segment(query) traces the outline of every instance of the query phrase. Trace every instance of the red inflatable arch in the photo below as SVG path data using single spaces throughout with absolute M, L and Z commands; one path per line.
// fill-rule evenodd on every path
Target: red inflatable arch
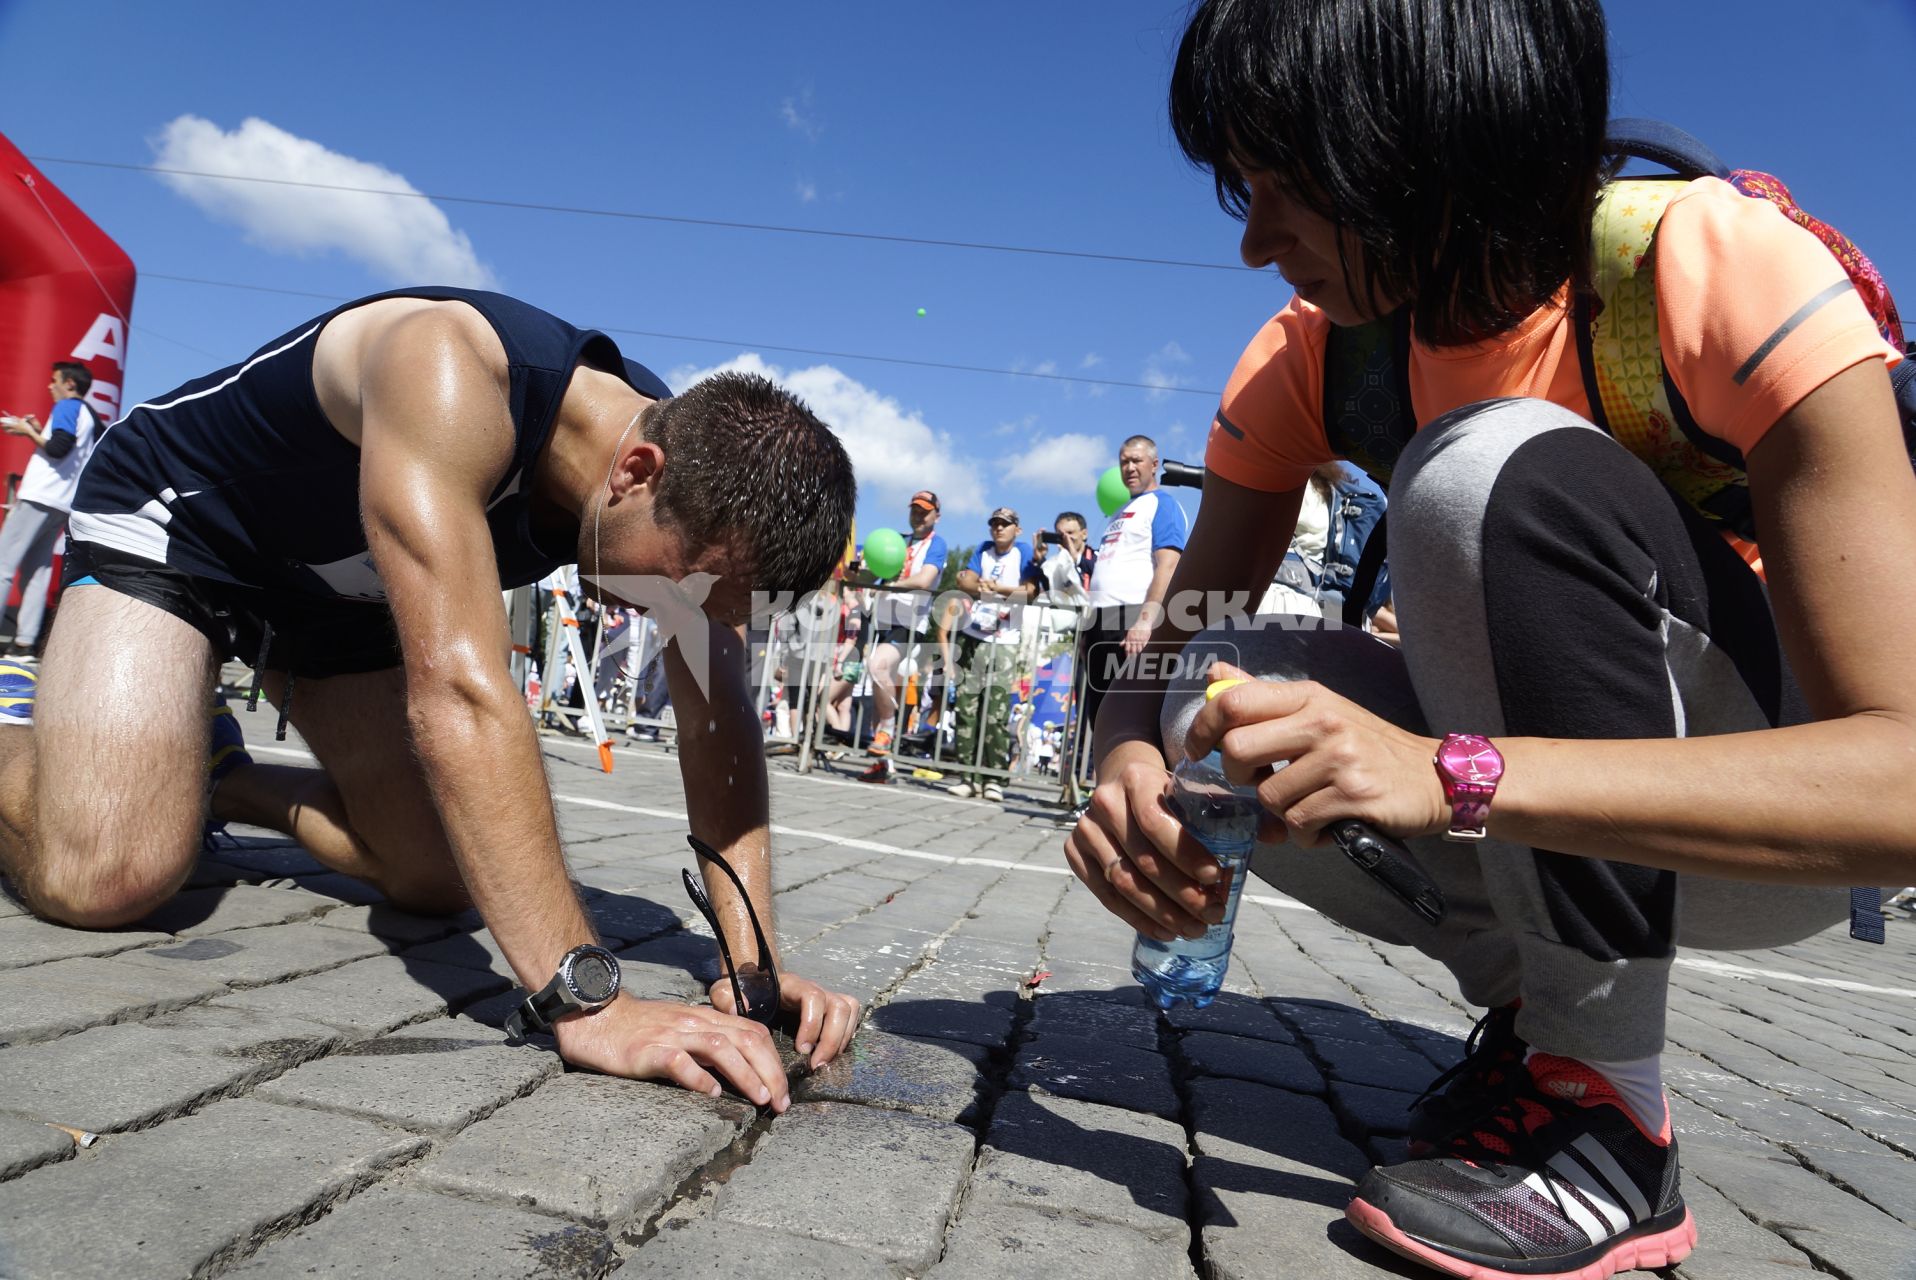
M 129 256 L 36 168 L 4 135 L 0 135 L 0 411 L 46 419 L 51 406 L 46 386 L 52 362 L 71 359 L 86 364 L 94 378 L 88 400 L 104 422 L 119 416 L 136 271 Z M 29 440 L 0 433 L 0 471 L 9 503 L 35 447 Z M 0 584 L 0 595 L 10 595 L 9 584 Z

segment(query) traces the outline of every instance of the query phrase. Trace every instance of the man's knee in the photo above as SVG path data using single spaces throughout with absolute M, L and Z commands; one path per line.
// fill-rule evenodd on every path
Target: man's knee
M 175 895 L 184 879 L 191 859 L 189 852 L 176 859 L 156 859 L 128 855 L 116 856 L 114 851 L 94 846 L 83 850 L 62 848 L 56 843 L 36 853 L 22 886 L 28 903 L 38 915 L 52 922 L 82 929 L 110 929 L 143 920 Z

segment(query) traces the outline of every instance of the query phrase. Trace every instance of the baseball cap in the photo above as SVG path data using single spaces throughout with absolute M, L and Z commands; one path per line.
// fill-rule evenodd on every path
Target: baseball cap
M 914 494 L 910 501 L 910 505 L 916 507 L 925 507 L 932 510 L 941 510 L 941 505 L 937 496 L 932 490 L 921 490 Z
M 988 518 L 988 524 L 1002 519 L 1014 525 L 1018 525 L 1021 523 L 1015 511 L 1011 508 L 1001 506 L 993 511 Z

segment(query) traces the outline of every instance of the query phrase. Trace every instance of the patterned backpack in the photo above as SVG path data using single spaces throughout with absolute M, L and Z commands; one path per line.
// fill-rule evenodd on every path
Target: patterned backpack
M 1879 271 L 1847 237 L 1798 208 L 1781 180 L 1762 172 L 1728 169 L 1704 144 L 1675 127 L 1651 120 L 1621 119 L 1610 124 L 1607 148 L 1616 159 L 1641 158 L 1670 168 L 1670 175 L 1614 180 L 1604 187 L 1593 222 L 1594 289 L 1577 297 L 1574 317 L 1587 396 L 1594 422 L 1645 461 L 1662 481 L 1701 514 L 1748 541 L 1755 541 L 1744 461 L 1738 450 L 1700 430 L 1664 365 L 1658 336 L 1654 241 L 1656 224 L 1672 199 L 1697 177 L 1718 176 L 1752 198 L 1766 199 L 1821 240 L 1846 270 L 1847 279 L 1829 292 L 1857 291 L 1885 340 L 1911 355 L 1890 372 L 1907 444 L 1916 463 L 1916 347 L 1907 347 L 1899 315 Z M 1410 321 L 1407 308 L 1365 325 L 1331 329 L 1327 343 L 1324 412 L 1327 439 L 1335 452 L 1362 467 L 1387 489 L 1395 460 L 1416 429 L 1408 387 Z

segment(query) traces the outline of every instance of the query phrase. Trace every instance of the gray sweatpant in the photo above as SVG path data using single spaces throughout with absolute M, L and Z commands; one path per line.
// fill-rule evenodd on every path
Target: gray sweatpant
M 1206 632 L 1192 641 L 1266 679 L 1313 679 L 1405 727 L 1435 737 L 1447 732 L 1598 738 L 1648 738 L 1737 732 L 1802 721 L 1805 713 L 1778 644 L 1761 581 L 1633 456 L 1577 415 L 1538 400 L 1504 400 L 1466 407 L 1421 430 L 1393 475 L 1389 528 L 1391 574 L 1403 639 L 1402 653 L 1364 633 L 1316 618 L 1261 619 Z M 1332 848 L 1260 847 L 1251 864 L 1258 877 L 1352 928 L 1386 941 L 1414 946 L 1452 969 L 1468 1002 L 1496 1006 L 1523 997 L 1517 1031 L 1537 1048 L 1578 1058 L 1616 1061 L 1654 1055 L 1663 1047 L 1667 980 L 1675 944 L 1717 949 L 1764 948 L 1798 940 L 1847 918 L 1847 890 L 1753 885 L 1584 859 L 1493 840 L 1464 845 L 1425 837 L 1409 847 L 1448 899 L 1444 922 L 1429 926 Z M 1202 701 L 1204 663 L 1187 661 L 1166 699 L 1161 723 L 1170 759 Z
M 22 574 L 22 602 L 17 617 L 15 643 L 30 647 L 37 642 L 49 595 L 53 548 L 65 524 L 67 513 L 29 501 L 19 500 L 0 526 L 0 584 L 10 584 L 16 573 Z

